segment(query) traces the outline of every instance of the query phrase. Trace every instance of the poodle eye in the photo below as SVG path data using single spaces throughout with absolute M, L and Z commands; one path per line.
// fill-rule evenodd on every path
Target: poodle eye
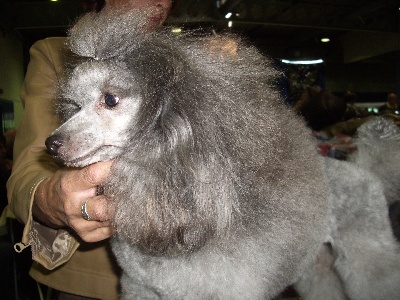
M 105 103 L 107 106 L 112 107 L 116 106 L 119 102 L 119 97 L 111 94 L 109 94 L 108 93 L 104 95 Z

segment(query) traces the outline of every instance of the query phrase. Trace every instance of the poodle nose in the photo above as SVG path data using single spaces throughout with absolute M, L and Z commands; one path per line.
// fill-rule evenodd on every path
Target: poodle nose
M 46 139 L 45 144 L 49 153 L 54 156 L 58 155 L 59 148 L 63 145 L 63 139 L 58 135 L 52 135 Z

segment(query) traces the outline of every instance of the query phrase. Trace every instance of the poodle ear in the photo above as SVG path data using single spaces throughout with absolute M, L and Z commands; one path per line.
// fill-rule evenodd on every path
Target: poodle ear
M 202 246 L 211 238 L 217 236 L 222 236 L 230 224 L 234 206 L 232 202 L 236 197 L 233 183 L 226 171 L 223 164 L 216 153 L 205 156 L 199 148 L 181 144 L 184 138 L 177 137 L 188 133 L 186 128 L 174 128 L 170 126 L 171 131 L 178 130 L 167 143 L 159 142 L 147 144 L 153 148 L 139 147 L 134 151 L 140 151 L 142 158 L 123 157 L 115 164 L 111 177 L 110 188 L 106 195 L 113 200 L 116 207 L 114 221 L 118 236 L 132 244 L 138 246 L 148 253 L 173 255 L 195 251 Z M 129 172 L 123 180 L 118 174 Z M 181 120 L 175 124 L 182 124 Z
M 203 83 L 200 75 L 188 65 L 178 59 L 179 55 L 155 55 L 161 52 L 150 54 L 147 66 L 146 79 L 152 97 L 146 99 L 148 109 L 159 112 L 139 143 L 136 139 L 134 150 L 116 162 L 106 195 L 114 200 L 116 208 L 114 222 L 120 237 L 150 253 L 160 253 L 172 255 L 194 251 L 203 245 L 212 236 L 223 235 L 230 223 L 236 196 L 230 163 L 221 145 L 219 128 L 213 119 L 204 115 L 202 106 L 205 96 L 201 87 Z M 152 73 L 152 68 L 158 68 L 158 63 L 162 63 L 163 69 Z M 120 174 L 127 174 L 122 182 Z M 166 60 L 156 63 L 160 57 Z M 214 95 L 208 94 L 208 99 Z

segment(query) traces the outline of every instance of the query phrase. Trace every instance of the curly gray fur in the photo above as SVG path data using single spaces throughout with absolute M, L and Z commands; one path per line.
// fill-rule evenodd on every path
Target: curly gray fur
M 269 66 L 269 61 L 259 54 L 255 48 L 245 46 L 243 42 L 228 36 L 216 37 L 210 36 L 196 37 L 186 36 L 179 38 L 163 32 L 139 34 L 130 28 L 140 28 L 131 13 L 117 15 L 118 25 L 102 28 L 100 24 L 109 24 L 109 14 L 88 14 L 72 29 L 69 43 L 78 54 L 90 56 L 105 63 L 116 65 L 135 75 L 134 86 L 141 99 L 140 109 L 128 134 L 130 142 L 113 167 L 113 175 L 105 187 L 105 193 L 116 202 L 117 208 L 114 220 L 119 236 L 152 253 L 174 254 L 193 251 L 203 246 L 208 239 L 217 236 L 225 236 L 230 227 L 251 223 L 254 206 L 261 212 L 264 206 L 267 214 L 270 208 L 263 198 L 262 181 L 272 179 L 278 184 L 284 184 L 298 167 L 298 163 L 287 165 L 288 160 L 297 158 L 282 150 L 286 146 L 292 153 L 300 147 L 314 153 L 312 142 L 305 131 L 298 131 L 298 138 L 282 130 L 285 126 L 304 128 L 303 124 L 292 114 L 285 109 L 276 91 L 272 87 L 272 80 L 278 73 Z M 218 47 L 229 41 L 237 42 L 237 55 L 223 53 Z M 113 55 L 109 52 L 129 34 L 131 40 Z M 69 94 L 73 89 L 68 86 L 64 93 L 64 98 L 77 99 Z M 250 197 L 252 201 L 248 204 L 242 200 Z M 286 113 L 287 119 L 275 118 Z M 213 51 L 213 42 L 218 44 Z M 126 195 L 128 185 L 130 196 Z M 314 171 L 309 171 L 312 179 Z M 277 199 L 273 192 L 270 196 Z
M 360 287 L 368 292 L 368 282 L 362 282 L 366 263 L 353 253 L 359 239 L 358 226 L 373 220 L 367 238 L 379 237 L 386 241 L 388 258 L 383 261 L 396 269 L 398 258 L 384 214 L 385 205 L 380 182 L 375 183 L 372 174 L 366 176 L 353 165 L 323 160 L 316 152 L 316 145 L 303 121 L 284 105 L 273 84 L 278 72 L 272 68 L 269 60 L 239 38 L 231 35 L 173 36 L 168 31 L 148 32 L 142 18 L 133 13 L 104 11 L 84 16 L 70 31 L 69 44 L 75 53 L 86 58 L 76 63 L 62 85 L 58 106 L 64 122 L 45 143 L 66 165 L 80 167 L 102 160 L 116 160 L 104 185 L 104 193 L 115 208 L 112 220 L 117 232 L 113 240 L 113 250 L 123 270 L 121 281 L 123 298 L 128 299 L 266 299 L 274 297 L 287 286 L 296 282 L 301 293 L 312 300 L 314 295 L 326 299 L 333 296 L 357 298 L 355 291 Z M 400 274 L 391 271 L 386 282 L 397 282 Z M 363 209 L 359 197 L 367 199 L 368 207 Z M 351 222 L 355 210 L 360 215 L 358 222 Z M 361 277 L 348 268 L 358 264 L 362 267 L 354 269 Z M 321 276 L 320 269 L 329 271 L 329 276 Z M 398 290 L 391 288 L 389 295 L 395 294 Z M 356 189 L 359 184 L 369 189 Z

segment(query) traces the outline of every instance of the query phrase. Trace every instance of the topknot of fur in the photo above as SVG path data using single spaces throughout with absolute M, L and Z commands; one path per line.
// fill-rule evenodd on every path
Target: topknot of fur
M 110 10 L 104 9 L 98 13 L 92 12 L 82 16 L 68 32 L 68 45 L 72 52 L 79 56 L 88 57 L 97 60 L 109 59 L 120 56 L 127 53 L 132 48 L 138 45 L 141 39 L 147 35 L 139 34 L 146 31 L 146 23 L 150 12 L 146 10 L 140 12 L 130 9 L 125 11 L 123 8 Z M 132 43 L 133 40 L 137 43 Z

